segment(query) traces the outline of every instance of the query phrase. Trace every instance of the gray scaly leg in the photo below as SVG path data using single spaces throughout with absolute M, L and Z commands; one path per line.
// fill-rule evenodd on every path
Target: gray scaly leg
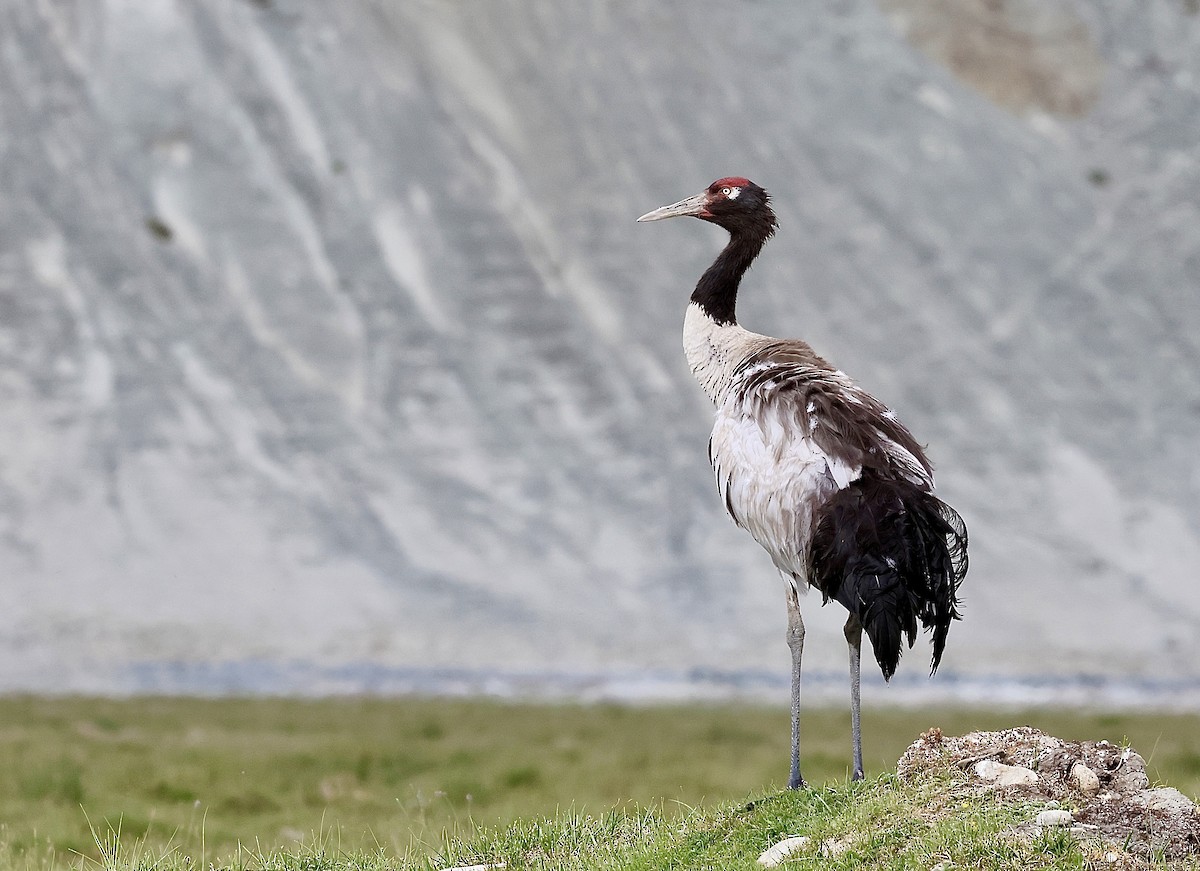
M 800 771 L 800 718 L 801 696 L 801 665 L 805 631 L 798 600 L 798 594 L 794 586 L 789 584 L 787 591 L 788 618 L 787 639 L 791 654 L 792 663 L 791 678 L 791 770 L 788 785 L 788 789 L 798 789 L 806 785 Z
M 844 628 L 844 633 L 849 646 L 851 701 L 851 717 L 853 752 L 853 769 L 852 780 L 862 780 L 864 776 L 862 757 L 860 716 L 860 666 L 862 625 L 854 614 L 850 614 Z

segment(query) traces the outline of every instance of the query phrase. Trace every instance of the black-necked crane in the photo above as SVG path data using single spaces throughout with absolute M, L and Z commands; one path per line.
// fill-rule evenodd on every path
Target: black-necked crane
M 801 664 L 805 633 L 799 597 L 810 585 L 849 610 L 844 632 L 849 650 L 854 780 L 863 778 L 860 715 L 860 652 L 864 628 L 885 680 L 896 671 L 904 637 L 912 647 L 919 623 L 932 633 L 932 674 L 940 664 L 950 623 L 959 618 L 957 590 L 967 570 L 967 533 L 960 515 L 935 496 L 932 468 L 921 447 L 892 411 L 798 340 L 781 340 L 745 330 L 737 322 L 735 308 L 740 281 L 778 225 L 766 190 L 744 178 L 730 177 L 714 181 L 704 192 L 641 216 L 640 223 L 690 215 L 727 229 L 730 241 L 698 281 L 685 315 L 683 345 L 692 372 L 717 410 L 708 453 L 727 512 L 765 549 L 786 581 L 787 639 L 791 654 L 791 789 L 805 785 L 800 767 Z

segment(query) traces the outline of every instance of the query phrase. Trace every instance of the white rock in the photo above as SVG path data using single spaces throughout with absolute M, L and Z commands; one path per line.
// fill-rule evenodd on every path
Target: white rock
M 1037 773 L 1025 767 L 1008 765 L 991 760 L 982 760 L 975 765 L 974 770 L 977 776 L 987 782 L 992 783 L 998 787 L 1005 787 L 1023 785 L 1035 785 L 1038 781 Z
M 1177 789 L 1170 787 L 1143 790 L 1129 798 L 1130 803 L 1137 804 L 1152 810 L 1159 810 L 1174 815 L 1186 815 L 1196 812 L 1196 807 L 1192 801 Z
M 1076 762 L 1071 769 L 1069 777 L 1071 784 L 1082 793 L 1089 796 L 1094 795 L 1099 792 L 1100 784 L 1098 776 L 1092 769 L 1080 762 Z
M 1044 810 L 1036 816 L 1035 824 L 1042 827 L 1063 827 L 1070 826 L 1074 821 L 1072 813 L 1069 811 L 1058 809 Z
M 782 840 L 762 853 L 758 858 L 757 862 L 765 867 L 774 867 L 779 865 L 789 854 L 806 846 L 811 838 L 804 836 L 793 836 Z

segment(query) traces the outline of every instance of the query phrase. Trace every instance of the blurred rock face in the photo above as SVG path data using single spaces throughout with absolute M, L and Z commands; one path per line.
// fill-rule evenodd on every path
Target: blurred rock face
M 686 370 L 677 336 L 688 292 L 724 239 L 696 222 L 637 227 L 633 217 L 732 172 L 751 177 L 773 193 L 783 228 L 745 282 L 740 317 L 752 330 L 803 337 L 896 409 L 931 452 L 944 496 L 964 514 L 973 536 L 965 622 L 952 631 L 943 673 L 1194 677 L 1200 657 L 1200 373 L 1200 20 L 1188 2 L 1113 0 L 1098 4 L 887 0 L 795 8 L 707 3 L 628 11 L 605 4 L 426 4 L 17 0 L 0 11 L 0 538 L 0 687 L 68 690 L 173 687 L 171 667 L 249 663 L 270 675 L 274 663 L 527 671 L 784 668 L 782 588 L 763 553 L 724 517 L 704 458 L 710 411 Z M 813 671 L 844 669 L 839 617 L 811 599 Z

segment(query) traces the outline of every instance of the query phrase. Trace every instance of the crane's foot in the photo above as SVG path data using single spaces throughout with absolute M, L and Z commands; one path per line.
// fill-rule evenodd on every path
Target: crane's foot
M 856 769 L 853 773 L 851 777 L 851 781 L 860 781 L 865 779 L 864 772 L 860 769 Z
M 789 779 L 788 789 L 794 790 L 807 788 L 808 785 L 802 776 L 797 775 Z

